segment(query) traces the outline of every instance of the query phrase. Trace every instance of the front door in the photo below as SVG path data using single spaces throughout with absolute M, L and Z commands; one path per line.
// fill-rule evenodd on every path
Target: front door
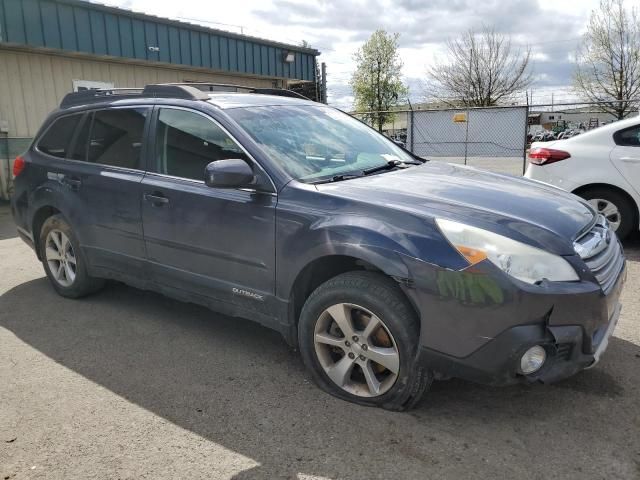
M 172 107 L 159 107 L 154 114 L 155 122 L 154 134 L 155 138 L 154 159 L 144 180 L 142 210 L 145 245 L 153 279 L 159 286 L 176 290 L 187 295 L 194 295 L 223 302 L 232 308 L 237 306 L 266 313 L 272 310 L 274 288 L 275 240 L 275 207 L 277 198 L 274 193 L 243 189 L 224 189 L 208 187 L 203 180 L 206 165 L 212 161 L 234 158 L 240 158 L 257 167 L 245 152 L 216 121 L 200 112 Z

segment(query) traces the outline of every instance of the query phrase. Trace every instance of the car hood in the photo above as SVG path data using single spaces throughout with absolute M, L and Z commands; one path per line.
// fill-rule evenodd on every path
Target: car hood
M 594 211 L 583 201 L 576 196 L 551 186 L 527 179 L 492 173 L 464 166 L 435 161 L 431 161 L 422 165 L 380 174 L 332 183 L 317 185 L 319 191 L 388 209 L 402 210 L 430 218 L 441 217 L 464 222 L 561 254 L 573 254 L 572 241 L 590 227 L 595 217 Z

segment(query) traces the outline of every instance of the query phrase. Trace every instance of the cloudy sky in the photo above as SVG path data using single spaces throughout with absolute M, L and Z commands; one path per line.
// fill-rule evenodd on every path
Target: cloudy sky
M 571 58 L 585 29 L 591 10 L 597 6 L 597 0 L 324 0 L 224 0 L 188 0 L 170 1 L 144 0 L 102 0 L 101 3 L 259 37 L 290 43 L 299 44 L 303 39 L 322 52 L 320 60 L 327 63 L 329 103 L 344 108 L 350 108 L 353 101 L 348 83 L 354 67 L 352 57 L 357 48 L 378 28 L 400 33 L 400 53 L 404 64 L 403 73 L 410 88 L 412 101 L 420 101 L 423 97 L 423 82 L 426 66 L 435 61 L 445 59 L 444 42 L 471 28 L 478 28 L 485 24 L 511 35 L 513 44 L 532 47 L 533 54 L 533 69 L 536 80 L 533 87 L 533 103 L 550 102 L 553 92 L 555 103 L 574 99 L 569 87 L 573 68 Z

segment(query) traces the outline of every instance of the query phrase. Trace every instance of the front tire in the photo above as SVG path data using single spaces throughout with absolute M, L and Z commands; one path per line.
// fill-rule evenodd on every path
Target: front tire
M 78 298 L 99 290 L 105 284 L 104 280 L 89 276 L 87 272 L 87 263 L 76 237 L 73 232 L 71 227 L 61 214 L 57 214 L 46 219 L 40 231 L 39 248 L 45 272 L 55 290 L 62 296 L 70 298 Z
M 431 372 L 415 364 L 419 335 L 419 324 L 415 313 L 397 284 L 391 279 L 377 273 L 359 271 L 346 273 L 329 280 L 316 289 L 307 300 L 301 312 L 298 333 L 301 356 L 316 383 L 325 391 L 339 398 L 363 405 L 378 406 L 392 410 L 404 410 L 412 407 L 418 402 L 433 380 Z
M 629 200 L 622 194 L 614 190 L 607 188 L 598 187 L 596 188 L 590 188 L 579 193 L 597 212 L 601 214 L 608 220 L 611 227 L 616 233 L 619 239 L 623 240 L 634 230 L 634 222 L 637 227 L 635 211 Z

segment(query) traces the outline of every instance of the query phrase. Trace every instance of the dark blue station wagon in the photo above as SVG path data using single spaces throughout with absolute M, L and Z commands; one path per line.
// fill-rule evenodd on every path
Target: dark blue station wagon
M 271 90 L 219 91 L 212 85 L 150 85 L 143 89 L 90 91 L 69 94 L 45 122 L 29 150 L 16 160 L 12 211 L 21 237 L 33 247 L 54 289 L 64 297 L 77 298 L 99 290 L 108 278 L 205 306 L 228 315 L 247 318 L 279 331 L 300 353 L 315 382 L 327 392 L 349 401 L 399 410 L 415 405 L 434 379 L 457 377 L 489 384 L 557 381 L 598 363 L 618 320 L 620 294 L 626 274 L 622 247 L 604 219 L 580 198 L 540 183 L 417 158 L 372 129 L 336 109 Z

